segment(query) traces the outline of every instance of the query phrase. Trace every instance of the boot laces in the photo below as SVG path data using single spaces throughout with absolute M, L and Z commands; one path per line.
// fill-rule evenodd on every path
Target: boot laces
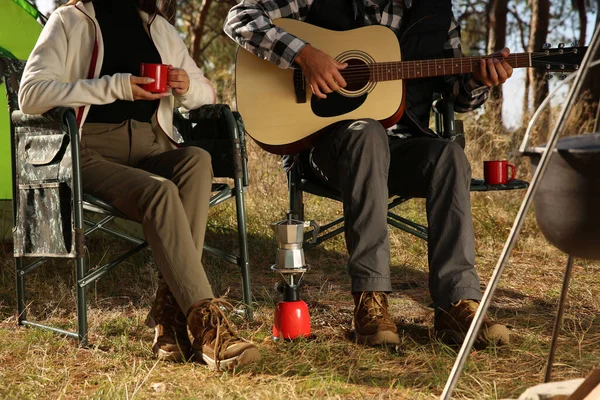
M 357 314 L 361 309 L 365 309 L 367 312 L 362 317 L 363 320 L 372 321 L 378 319 L 386 319 L 387 304 L 386 297 L 384 293 L 376 292 L 362 292 L 358 303 L 359 307 L 356 308 Z
M 458 310 L 466 317 L 470 319 L 473 319 L 476 313 L 479 306 L 478 302 L 472 301 L 459 300 L 458 302 L 454 304 L 454 307 L 459 307 Z
M 476 301 L 468 300 L 460 300 L 457 302 L 452 304 L 452 306 L 447 311 L 443 310 L 451 320 L 463 329 L 468 329 L 469 326 L 474 319 L 479 305 Z M 489 321 L 487 317 L 488 316 L 484 316 L 483 323 L 485 324 Z
M 223 309 L 230 310 L 235 309 L 230 303 L 224 300 L 215 298 L 198 310 L 201 321 L 203 321 L 203 328 L 199 336 L 202 337 L 203 343 L 213 343 L 214 349 L 216 368 L 218 370 L 222 356 L 230 345 L 243 341 L 239 336 L 237 332 L 223 313 Z

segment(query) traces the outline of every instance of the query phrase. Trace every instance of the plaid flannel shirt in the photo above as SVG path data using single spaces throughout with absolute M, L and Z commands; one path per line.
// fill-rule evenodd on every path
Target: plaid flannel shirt
M 231 9 L 224 23 L 224 32 L 241 46 L 254 54 L 275 64 L 281 68 L 293 68 L 296 55 L 308 43 L 272 24 L 272 20 L 278 18 L 291 18 L 303 21 L 308 17 L 310 7 L 314 0 L 243 0 Z M 489 94 L 489 88 L 481 85 L 475 81 L 471 73 L 461 75 L 451 75 L 444 77 L 448 92 L 455 96 L 455 111 L 464 112 L 476 109 L 485 102 Z M 400 23 L 405 7 L 410 7 L 412 0 L 363 0 L 365 8 L 365 25 L 371 25 L 380 24 L 388 27 L 397 33 L 400 27 Z M 445 58 L 451 58 L 463 57 L 461 48 L 460 24 L 453 16 L 444 47 Z

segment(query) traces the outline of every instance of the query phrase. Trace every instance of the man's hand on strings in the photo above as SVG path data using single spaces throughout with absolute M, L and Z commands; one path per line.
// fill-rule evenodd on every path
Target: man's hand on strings
M 503 84 L 506 80 L 512 76 L 513 68 L 504 60 L 509 56 L 510 51 L 507 47 L 501 50 L 491 54 L 488 59 L 481 59 L 479 69 L 475 69 L 473 73 L 473 77 L 482 84 L 489 87 Z
M 330 93 L 346 86 L 346 82 L 342 76 L 340 71 L 347 67 L 347 63 L 340 63 L 327 54 L 315 48 L 308 44 L 302 48 L 295 58 L 295 62 L 300 66 L 307 81 L 310 85 L 314 94 L 320 98 L 326 98 L 328 93 Z

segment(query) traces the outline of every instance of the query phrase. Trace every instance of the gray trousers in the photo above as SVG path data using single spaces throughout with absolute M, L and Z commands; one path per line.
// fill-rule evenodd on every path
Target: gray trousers
M 406 139 L 390 138 L 379 122 L 369 119 L 344 122 L 320 138 L 310 155 L 311 168 L 328 184 L 342 192 L 346 243 L 349 255 L 348 269 L 352 280 L 352 292 L 373 291 L 391 291 L 390 268 L 390 248 L 387 225 L 387 209 L 389 194 L 425 198 L 428 224 L 428 235 L 429 287 L 432 298 L 437 307 L 443 308 L 462 299 L 481 300 L 481 293 L 479 279 L 474 267 L 474 234 L 470 206 L 470 186 L 471 172 L 470 165 L 461 147 L 453 142 L 431 137 L 419 137 Z
M 83 127 L 81 160 L 82 166 L 82 181 L 84 191 L 109 203 L 130 218 L 142 224 L 144 235 L 150 246 L 159 269 L 183 312 L 187 313 L 191 305 L 200 300 L 214 297 L 201 261 L 209 207 L 213 175 L 210 155 L 205 150 L 195 147 L 187 147 L 169 150 L 161 146 L 150 124 L 131 120 L 118 124 L 87 123 Z

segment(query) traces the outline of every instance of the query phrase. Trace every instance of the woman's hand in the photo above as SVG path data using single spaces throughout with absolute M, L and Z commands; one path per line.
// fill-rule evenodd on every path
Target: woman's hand
M 175 91 L 178 95 L 184 95 L 188 92 L 190 84 L 190 79 L 188 74 L 184 69 L 176 68 L 169 64 L 169 70 L 167 78 L 167 85 Z
M 139 85 L 152 83 L 154 80 L 153 78 L 145 77 L 141 77 L 131 76 L 130 79 L 133 97 L 134 100 L 156 100 L 170 95 L 170 92 L 158 93 L 152 93 L 142 89 Z

